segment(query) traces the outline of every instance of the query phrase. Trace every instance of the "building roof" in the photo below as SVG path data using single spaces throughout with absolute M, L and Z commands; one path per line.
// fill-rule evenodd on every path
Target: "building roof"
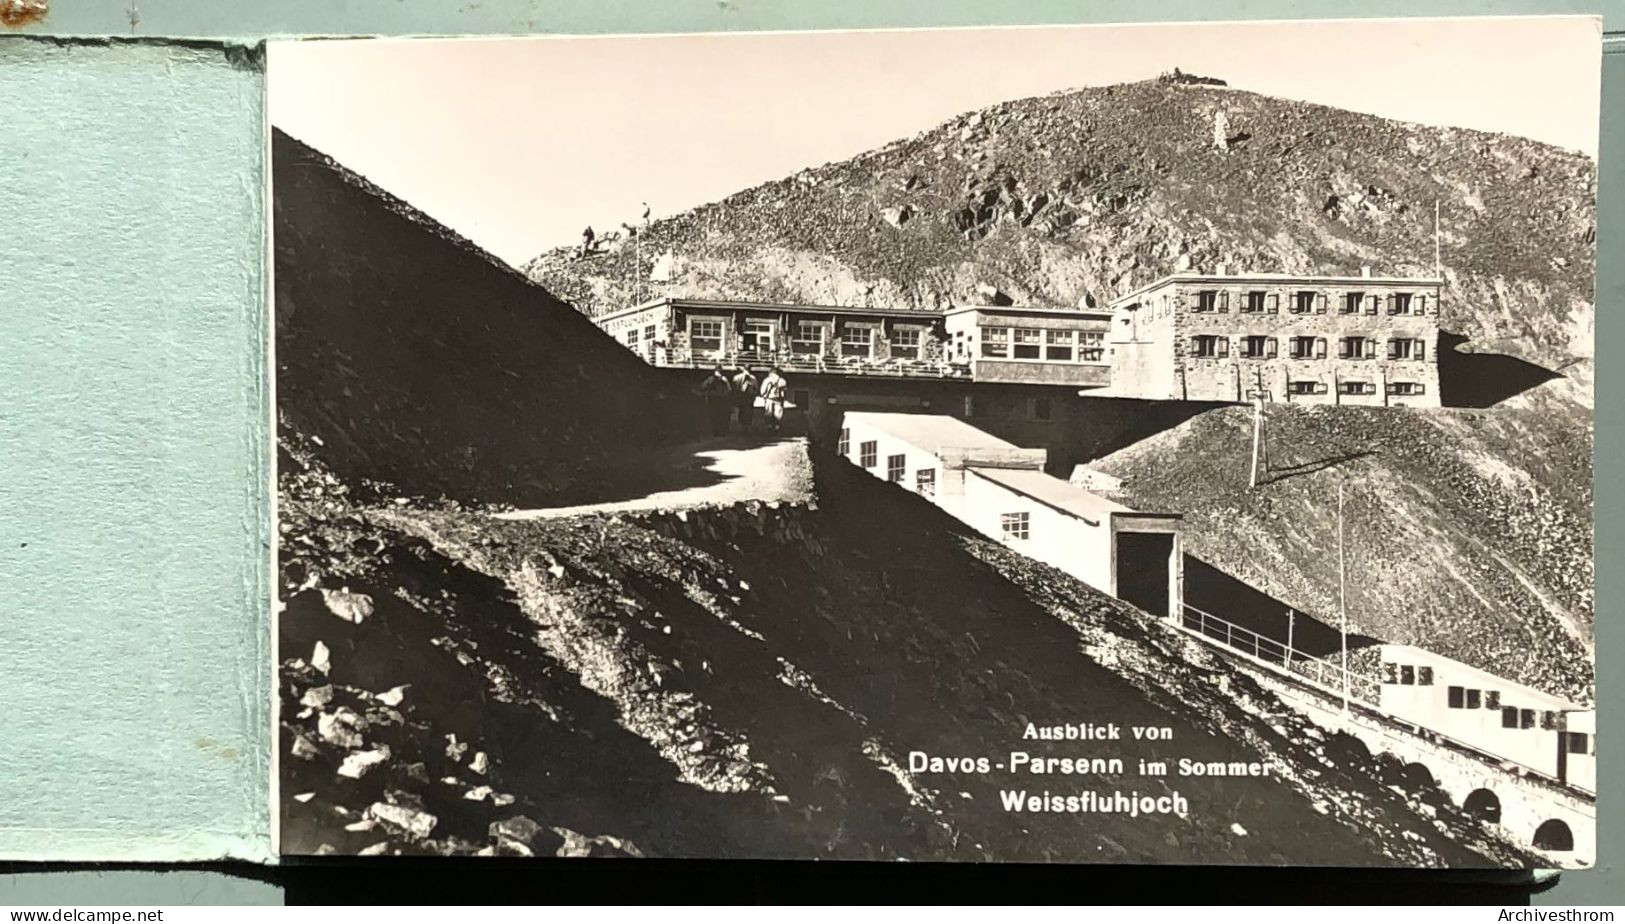
M 738 300 L 668 297 L 664 297 L 596 317 L 599 322 L 658 307 L 671 306 L 690 308 L 709 308 L 721 310 L 743 310 L 782 311 L 824 315 L 845 315 L 923 320 L 939 320 L 943 315 L 942 311 L 921 309 L 874 308 L 846 306 L 761 302 Z
M 968 312 L 979 312 L 991 314 L 1010 314 L 1027 316 L 1109 320 L 1111 316 L 1111 311 L 1034 306 L 1006 306 L 973 305 L 969 306 L 955 306 L 942 313 L 945 318 Z
M 1443 285 L 1443 279 L 1428 277 L 1385 277 L 1361 275 L 1350 276 L 1273 273 L 1269 272 L 1212 274 L 1193 272 L 1180 272 L 1167 275 L 1111 300 L 1110 304 L 1114 306 L 1167 284 L 1181 282 L 1205 282 L 1225 284 L 1242 284 L 1253 282 L 1273 284 L 1332 285 Z
M 741 300 L 663 297 L 599 316 L 595 320 L 604 321 L 658 307 L 675 306 L 689 308 L 711 308 L 721 310 L 743 310 L 782 311 L 823 315 L 843 315 L 925 320 L 938 320 L 950 315 L 974 311 L 1039 316 L 1110 319 L 1110 312 L 1036 306 L 956 306 L 945 310 L 925 309 L 874 308 L 854 306 L 760 302 Z
M 1098 525 L 1114 514 L 1124 514 L 1178 518 L 1179 514 L 1146 514 L 1110 500 L 1037 470 L 973 467 L 966 470 L 1015 492 L 1031 498 L 1067 514 L 1079 517 Z
M 843 416 L 846 421 L 862 423 L 883 431 L 922 450 L 934 453 L 942 449 L 1020 449 L 1016 445 L 987 433 L 956 418 L 944 415 L 891 412 L 849 411 Z

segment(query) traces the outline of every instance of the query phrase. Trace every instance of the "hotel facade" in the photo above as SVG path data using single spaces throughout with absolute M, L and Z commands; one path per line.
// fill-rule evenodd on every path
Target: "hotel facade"
M 1259 397 L 1271 402 L 1381 406 L 1437 407 L 1440 403 L 1437 353 L 1440 281 L 1414 278 L 1300 276 L 1280 274 L 1177 273 L 1112 300 L 1108 341 L 1111 395 L 1157 400 L 1246 401 Z

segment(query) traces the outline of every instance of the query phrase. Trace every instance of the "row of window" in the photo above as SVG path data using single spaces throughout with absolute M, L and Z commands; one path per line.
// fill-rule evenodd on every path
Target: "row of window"
M 1298 396 L 1323 395 L 1328 394 L 1328 387 L 1325 382 L 1314 380 L 1292 380 L 1287 383 L 1287 394 Z M 1337 382 L 1337 394 L 1347 396 L 1364 396 L 1377 394 L 1376 384 L 1368 381 L 1344 379 Z M 1391 381 L 1386 383 L 1385 393 L 1392 396 L 1419 396 L 1426 393 L 1425 384 L 1415 382 Z
M 652 343 L 657 335 L 657 325 L 649 324 L 640 329 L 636 327 L 628 329 L 624 335 L 624 341 L 629 347 L 636 348 L 642 343 Z
M 1537 724 L 1544 730 L 1557 730 L 1561 723 L 1561 713 L 1549 710 L 1522 709 L 1501 704 L 1500 691 L 1452 686 L 1447 687 L 1447 707 L 1453 709 L 1480 709 L 1501 710 L 1502 728 L 1517 729 L 1533 729 Z M 1430 666 L 1405 665 L 1392 662 L 1383 662 L 1383 683 L 1394 685 L 1430 686 L 1434 684 L 1434 669 Z M 1570 753 L 1588 753 L 1588 736 L 1583 733 L 1565 733 L 1564 745 Z
M 1242 358 L 1271 359 L 1278 357 L 1278 338 L 1264 335 L 1247 335 L 1236 338 L 1238 355 Z M 1377 357 L 1378 339 L 1361 335 L 1337 337 L 1338 359 L 1373 359 Z M 1192 336 L 1190 343 L 1191 356 L 1198 358 L 1229 358 L 1231 337 L 1205 334 Z M 1324 359 L 1327 355 L 1327 337 L 1294 336 L 1287 338 L 1287 357 L 1294 359 Z M 1386 352 L 1388 360 L 1422 360 L 1426 358 L 1425 340 L 1418 338 L 1389 338 Z
M 874 355 L 881 330 L 876 326 L 843 325 L 839 333 L 840 352 L 842 356 L 868 358 Z M 689 345 L 696 352 L 719 352 L 723 350 L 725 325 L 720 319 L 692 318 L 688 322 Z M 772 353 L 776 350 L 777 328 L 775 322 L 763 320 L 745 320 L 741 326 L 741 338 L 745 351 Z M 791 336 L 791 353 L 824 354 L 829 327 L 823 323 L 800 321 Z M 924 332 L 919 329 L 896 329 L 888 339 L 891 357 L 899 359 L 920 359 Z
M 1104 332 L 1092 331 L 1048 330 L 1024 328 L 986 327 L 981 329 L 980 355 L 984 358 L 1007 359 L 1026 359 L 1065 362 L 1100 362 L 1104 354 Z M 955 347 L 956 357 L 965 358 L 968 349 L 962 335 L 956 334 Z
M 1379 303 L 1386 302 L 1385 311 L 1390 315 L 1421 315 L 1426 313 L 1426 296 L 1412 293 L 1389 293 L 1384 297 L 1374 293 L 1353 291 L 1340 294 L 1337 301 L 1339 314 L 1379 314 Z M 1280 313 L 1280 293 L 1252 290 L 1241 293 L 1236 309 L 1241 313 Z M 1301 290 L 1292 293 L 1288 302 L 1288 312 L 1295 314 L 1327 314 L 1329 299 L 1325 293 L 1312 290 Z M 1227 313 L 1232 305 L 1229 290 L 1203 290 L 1197 292 L 1189 307 L 1196 312 Z
M 887 481 L 900 484 L 905 480 L 907 460 L 906 454 L 889 454 L 887 458 Z M 915 471 L 915 491 L 924 496 L 935 496 L 936 469 L 924 468 Z M 859 452 L 859 464 L 866 469 L 874 469 L 878 460 L 878 440 L 860 441 Z M 851 441 L 849 428 L 842 428 L 838 437 L 837 452 L 842 458 L 849 458 Z

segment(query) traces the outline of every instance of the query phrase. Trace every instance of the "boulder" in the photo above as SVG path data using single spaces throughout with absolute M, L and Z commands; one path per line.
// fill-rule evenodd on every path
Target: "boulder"
M 319 709 L 324 707 L 332 701 L 334 694 L 334 688 L 332 684 L 326 684 L 321 686 L 307 689 L 300 699 L 301 705 L 308 707 Z
M 366 726 L 364 720 L 353 711 L 346 707 L 341 707 L 333 712 L 320 715 L 317 721 L 318 734 L 324 741 L 343 747 L 353 748 L 361 746 L 365 743 L 360 731 Z
M 341 776 L 354 779 L 359 779 L 363 776 L 373 767 L 386 761 L 389 757 L 391 752 L 387 745 L 380 745 L 373 750 L 352 752 L 344 759 L 337 772 Z
M 372 598 L 365 594 L 350 592 L 347 587 L 339 590 L 322 589 L 323 598 L 330 612 L 341 619 L 356 624 L 362 623 L 364 619 L 371 616 L 374 610 Z
M 402 805 L 394 805 L 383 802 L 375 802 L 368 808 L 368 815 L 376 820 L 399 830 L 411 840 L 420 840 L 427 837 L 439 822 L 437 817 L 425 811 Z

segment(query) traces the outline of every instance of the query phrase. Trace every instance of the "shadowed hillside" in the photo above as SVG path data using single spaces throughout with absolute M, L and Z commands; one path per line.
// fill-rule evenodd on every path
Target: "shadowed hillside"
M 1209 650 L 1066 576 L 970 535 L 938 509 L 827 457 L 819 460 L 819 510 L 754 504 L 676 515 L 501 523 L 469 512 L 330 507 L 337 483 L 312 464 L 284 474 L 285 513 L 306 541 L 284 547 L 284 577 L 291 585 L 283 632 L 284 849 L 294 852 L 688 856 L 1450 866 L 1528 862 L 1430 788 L 1403 788 L 1394 766 L 1319 731 Z M 1000 790 L 1063 794 L 1118 789 L 1188 797 L 1188 815 L 1076 815 L 1005 811 Z M 910 771 L 909 751 L 1006 760 L 1009 751 L 1124 758 L 1129 770 L 1078 775 Z M 1169 743 L 1023 741 L 1027 722 L 1088 721 L 1168 726 Z M 1146 778 L 1132 770 L 1139 756 L 1272 763 L 1267 777 Z
M 402 493 L 537 506 L 599 496 L 608 469 L 632 447 L 648 446 L 697 416 L 668 401 L 651 370 L 574 310 L 453 233 L 310 148 L 277 131 L 273 140 L 277 397 L 282 426 L 321 441 L 324 460 L 351 486 L 385 481 Z
M 1593 595 L 1590 430 L 1553 429 L 1540 411 L 1520 409 L 1404 411 L 1368 408 L 1271 406 L 1264 427 L 1270 466 L 1259 489 L 1249 490 L 1252 412 L 1242 408 L 1213 411 L 1093 464 L 1123 479 L 1124 502 L 1185 513 L 1187 551 L 1305 613 L 1336 625 L 1338 585 L 1336 523 L 1337 485 L 1344 482 L 1349 616 L 1352 630 L 1388 641 L 1419 645 L 1555 693 L 1589 701 L 1592 695 Z
M 1224 88 L 1160 79 L 1007 102 L 957 117 L 934 129 L 838 163 L 815 167 L 652 224 L 641 247 L 643 293 L 898 307 L 934 307 L 1001 300 L 1048 305 L 1095 305 L 1176 268 L 1331 273 L 1432 274 L 1434 204 L 1439 203 L 1446 288 L 1442 326 L 1467 338 L 1473 351 L 1508 354 L 1577 379 L 1581 403 L 1589 403 L 1593 318 L 1595 165 L 1589 158 L 1521 138 L 1413 124 Z M 526 267 L 529 275 L 592 314 L 628 304 L 636 249 L 618 241 L 588 257 L 563 248 L 541 255 Z M 1215 144 L 1215 119 L 1224 112 L 1226 148 Z

